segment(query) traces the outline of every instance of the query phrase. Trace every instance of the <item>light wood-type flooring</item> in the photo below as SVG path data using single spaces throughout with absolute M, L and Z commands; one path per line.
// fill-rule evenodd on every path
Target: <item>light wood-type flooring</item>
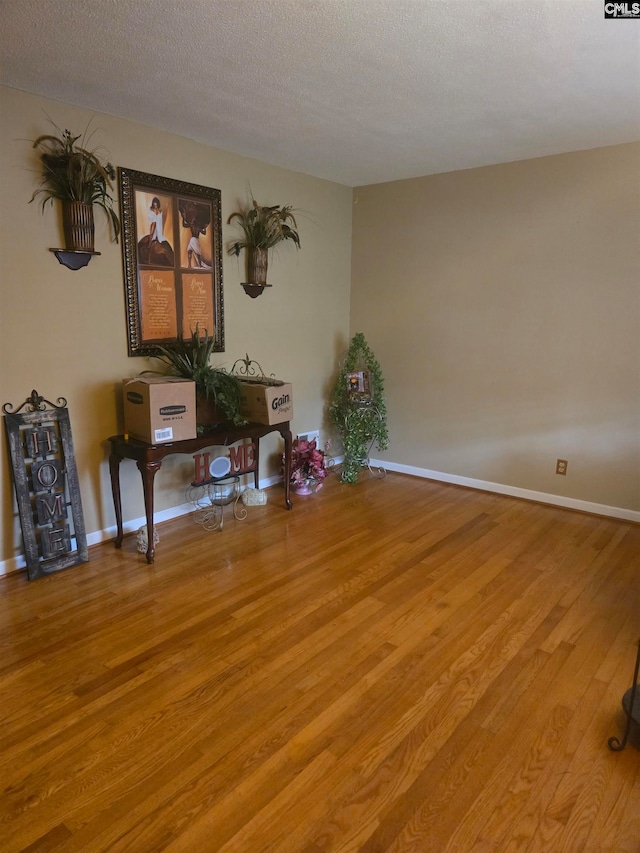
M 234 521 L 229 507 L 223 531 L 206 532 L 189 516 L 160 525 L 156 563 L 148 567 L 131 535 L 118 552 L 110 542 L 90 549 L 90 563 L 29 584 L 21 572 L 0 580 L 0 851 L 315 853 L 330 851 L 467 853 L 640 851 L 640 752 L 633 746 L 612 754 L 606 740 L 622 733 L 621 696 L 630 687 L 640 630 L 640 526 L 396 474 L 347 487 L 333 473 L 320 493 L 295 499 L 292 512 L 284 510 L 281 487 L 271 488 L 267 506 L 250 507 L 247 521 Z

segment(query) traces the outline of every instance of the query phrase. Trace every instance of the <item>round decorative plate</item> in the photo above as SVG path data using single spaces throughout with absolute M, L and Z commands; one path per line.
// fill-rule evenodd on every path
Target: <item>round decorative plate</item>
M 209 473 L 212 478 L 218 478 L 225 477 L 230 471 L 231 465 L 229 457 L 224 456 L 220 456 L 213 459 L 209 467 Z

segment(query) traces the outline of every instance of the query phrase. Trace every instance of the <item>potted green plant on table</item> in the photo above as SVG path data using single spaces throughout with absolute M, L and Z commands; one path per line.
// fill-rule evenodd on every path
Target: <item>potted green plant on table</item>
M 240 380 L 223 369 L 214 367 L 209 363 L 215 344 L 215 340 L 206 329 L 203 337 L 197 325 L 188 339 L 179 334 L 174 345 L 158 345 L 159 358 L 167 369 L 161 372 L 193 380 L 196 385 L 196 413 L 197 427 L 200 432 L 224 422 L 230 422 L 237 426 L 247 423 L 241 412 L 242 388 Z
M 238 256 L 243 249 L 247 249 L 247 285 L 263 288 L 267 286 L 268 251 L 285 240 L 290 240 L 300 249 L 300 239 L 292 206 L 288 205 L 262 206 L 253 198 L 251 204 L 229 215 L 227 223 L 237 222 L 242 231 L 243 237 L 229 245 L 228 253 Z
M 42 208 L 57 199 L 62 203 L 63 227 L 66 251 L 94 252 L 94 228 L 93 205 L 101 207 L 107 216 L 113 241 L 118 242 L 120 223 L 111 193 L 116 171 L 111 163 L 101 160 L 98 149 L 87 149 L 90 138 L 86 131 L 81 135 L 74 135 L 67 129 L 63 130 L 54 125 L 57 133 L 41 135 L 33 141 L 33 148 L 37 149 L 41 167 L 41 183 L 32 195 L 30 202 L 42 195 Z
M 370 469 L 370 450 L 374 443 L 381 451 L 388 447 L 389 441 L 383 379 L 380 366 L 362 333 L 357 333 L 352 339 L 335 384 L 329 409 L 330 415 L 343 442 L 344 456 L 341 475 L 341 482 L 355 483 L 362 468 L 366 466 Z

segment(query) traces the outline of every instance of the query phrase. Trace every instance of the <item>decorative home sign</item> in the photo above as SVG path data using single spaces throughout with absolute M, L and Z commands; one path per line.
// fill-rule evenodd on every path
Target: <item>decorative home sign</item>
M 156 345 L 170 346 L 181 335 L 187 339 L 196 328 L 214 338 L 214 351 L 224 351 L 224 331 L 221 238 L 221 194 L 219 190 L 127 169 L 118 168 L 123 238 L 123 253 L 129 356 L 157 355 Z
M 241 444 L 229 447 L 229 456 L 217 456 L 211 462 L 211 454 L 207 452 L 194 454 L 195 474 L 192 486 L 199 486 L 209 484 L 215 480 L 223 478 L 230 474 L 234 476 L 254 472 L 257 466 L 257 446 L 255 441 L 248 444 Z
M 85 531 L 67 402 L 59 397 L 56 404 L 51 403 L 33 390 L 30 397 L 16 409 L 7 402 L 2 408 L 11 459 L 29 581 L 87 561 L 88 557 Z

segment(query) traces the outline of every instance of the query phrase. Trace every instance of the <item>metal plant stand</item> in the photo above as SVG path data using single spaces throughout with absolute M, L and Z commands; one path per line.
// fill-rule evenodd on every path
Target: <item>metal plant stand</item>
M 620 751 L 624 749 L 627 743 L 631 729 L 632 724 L 640 725 L 640 691 L 638 691 L 638 679 L 640 667 L 640 643 L 639 641 L 632 686 L 630 689 L 625 692 L 622 701 L 623 708 L 627 718 L 625 730 L 621 741 L 616 737 L 611 737 L 608 741 L 609 748 L 613 751 Z
M 238 520 L 244 520 L 247 516 L 247 510 L 240 503 L 241 493 L 238 476 L 233 476 L 212 481 L 206 484 L 196 486 L 192 485 L 187 488 L 187 498 L 196 509 L 195 520 L 205 529 L 210 531 L 223 529 L 224 523 L 224 507 L 233 503 L 233 516 Z
M 371 402 L 361 402 L 345 414 L 344 419 L 345 431 L 346 435 L 353 431 L 362 416 L 362 412 L 372 413 L 374 418 L 380 422 L 383 422 L 383 415 L 375 404 Z M 372 476 L 381 479 L 385 477 L 387 472 L 383 467 L 376 467 L 371 465 L 371 451 L 376 440 L 375 436 L 372 437 L 366 453 L 363 457 L 359 457 L 354 461 L 362 468 L 366 468 Z M 354 425 L 352 428 L 352 421 Z

